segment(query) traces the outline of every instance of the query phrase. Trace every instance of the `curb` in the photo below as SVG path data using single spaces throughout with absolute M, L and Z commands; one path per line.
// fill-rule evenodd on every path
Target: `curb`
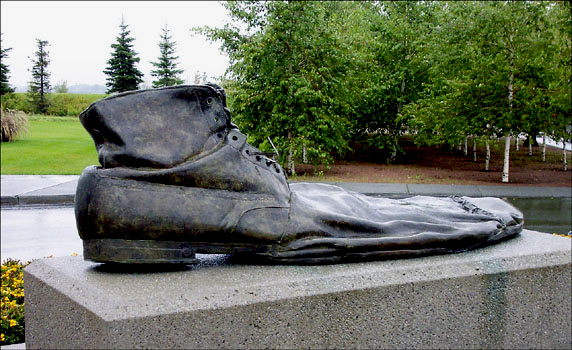
M 35 205 L 33 204 L 42 205 L 59 205 L 70 204 L 70 205 L 74 203 L 75 195 L 73 194 L 64 194 L 60 195 L 47 195 L 43 196 L 37 195 L 26 195 L 6 196 L 2 196 L 0 203 L 2 206 Z

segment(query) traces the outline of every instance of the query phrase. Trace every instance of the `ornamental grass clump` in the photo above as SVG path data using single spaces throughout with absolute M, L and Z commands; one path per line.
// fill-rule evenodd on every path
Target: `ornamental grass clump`
M 24 294 L 23 269 L 28 263 L 23 264 L 18 260 L 6 259 L 1 266 L 1 293 L 0 306 L 1 310 L 0 345 L 23 343 L 25 335 L 24 330 L 25 325 L 24 318 Z
M 1 109 L 1 142 L 8 142 L 13 141 L 16 136 L 27 132 L 27 124 L 28 120 L 26 114 L 20 111 L 16 111 L 8 109 L 4 110 L 3 105 L 0 109 Z

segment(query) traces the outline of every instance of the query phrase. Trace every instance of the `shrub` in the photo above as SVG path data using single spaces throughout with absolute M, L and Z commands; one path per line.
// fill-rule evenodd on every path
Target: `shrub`
M 48 115 L 61 116 L 77 116 L 92 103 L 106 96 L 105 95 L 91 94 L 82 94 L 60 93 L 50 93 L 51 100 L 51 104 L 47 112 Z
M 62 116 L 77 116 L 92 103 L 107 96 L 102 94 L 84 94 L 62 93 L 49 93 L 50 105 L 47 111 L 47 115 Z M 16 110 L 28 113 L 34 113 L 34 107 L 30 101 L 27 93 L 10 93 L 1 96 L 2 105 L 7 109 Z
M 27 93 L 9 93 L 1 96 L 1 105 L 3 106 L 2 110 L 7 109 L 21 111 L 27 113 L 32 113 L 32 107 L 29 101 Z
M 17 135 L 27 132 L 27 124 L 28 120 L 26 115 L 24 112 L 7 109 L 5 111 L 2 105 L 0 118 L 1 124 L 1 136 L 0 140 L 3 142 L 9 142 L 13 140 Z
M 18 260 L 8 259 L 1 264 L 1 292 L 0 307 L 1 311 L 0 338 L 0 345 L 23 343 L 25 335 L 24 331 L 25 327 L 24 314 L 24 296 L 23 269 L 28 263 L 22 263 Z

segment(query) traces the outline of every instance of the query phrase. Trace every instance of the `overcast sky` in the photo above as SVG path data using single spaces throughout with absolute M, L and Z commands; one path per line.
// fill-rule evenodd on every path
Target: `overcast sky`
M 93 84 L 106 85 L 106 76 L 103 72 L 111 55 L 111 44 L 115 43 L 120 30 L 119 26 L 122 15 L 134 40 L 133 47 L 140 59 L 138 68 L 144 75 L 144 79 L 150 86 L 152 79 L 150 73 L 153 68 L 150 62 L 156 61 L 160 53 L 158 45 L 163 28 L 167 23 L 172 39 L 176 44 L 176 53 L 179 57 L 179 68 L 185 70 L 181 77 L 188 83 L 192 83 L 196 71 L 205 72 L 210 77 L 222 76 L 228 65 L 228 57 L 219 51 L 220 42 L 210 43 L 203 36 L 191 34 L 190 27 L 207 25 L 222 27 L 226 21 L 226 10 L 219 2 L 211 1 L 0 1 L 1 18 L 2 48 L 12 48 L 4 63 L 8 65 L 10 70 L 9 84 L 13 87 L 26 86 L 31 79 L 30 69 L 32 64 L 28 57 L 32 57 L 37 49 L 36 39 L 47 40 L 50 62 L 48 69 L 51 74 L 51 85 L 66 81 L 68 86 L 79 84 Z

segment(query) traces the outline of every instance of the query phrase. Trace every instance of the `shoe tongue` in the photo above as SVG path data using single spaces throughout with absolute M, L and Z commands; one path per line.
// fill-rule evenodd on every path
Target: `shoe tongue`
M 99 154 L 100 162 L 105 168 L 121 166 L 136 167 L 168 168 L 176 165 L 203 151 L 208 141 L 213 139 L 213 135 L 228 128 L 230 118 L 224 110 L 224 104 L 218 91 L 208 86 L 180 86 L 171 88 L 144 90 L 116 95 L 94 103 L 79 116 L 83 125 L 93 138 Z

